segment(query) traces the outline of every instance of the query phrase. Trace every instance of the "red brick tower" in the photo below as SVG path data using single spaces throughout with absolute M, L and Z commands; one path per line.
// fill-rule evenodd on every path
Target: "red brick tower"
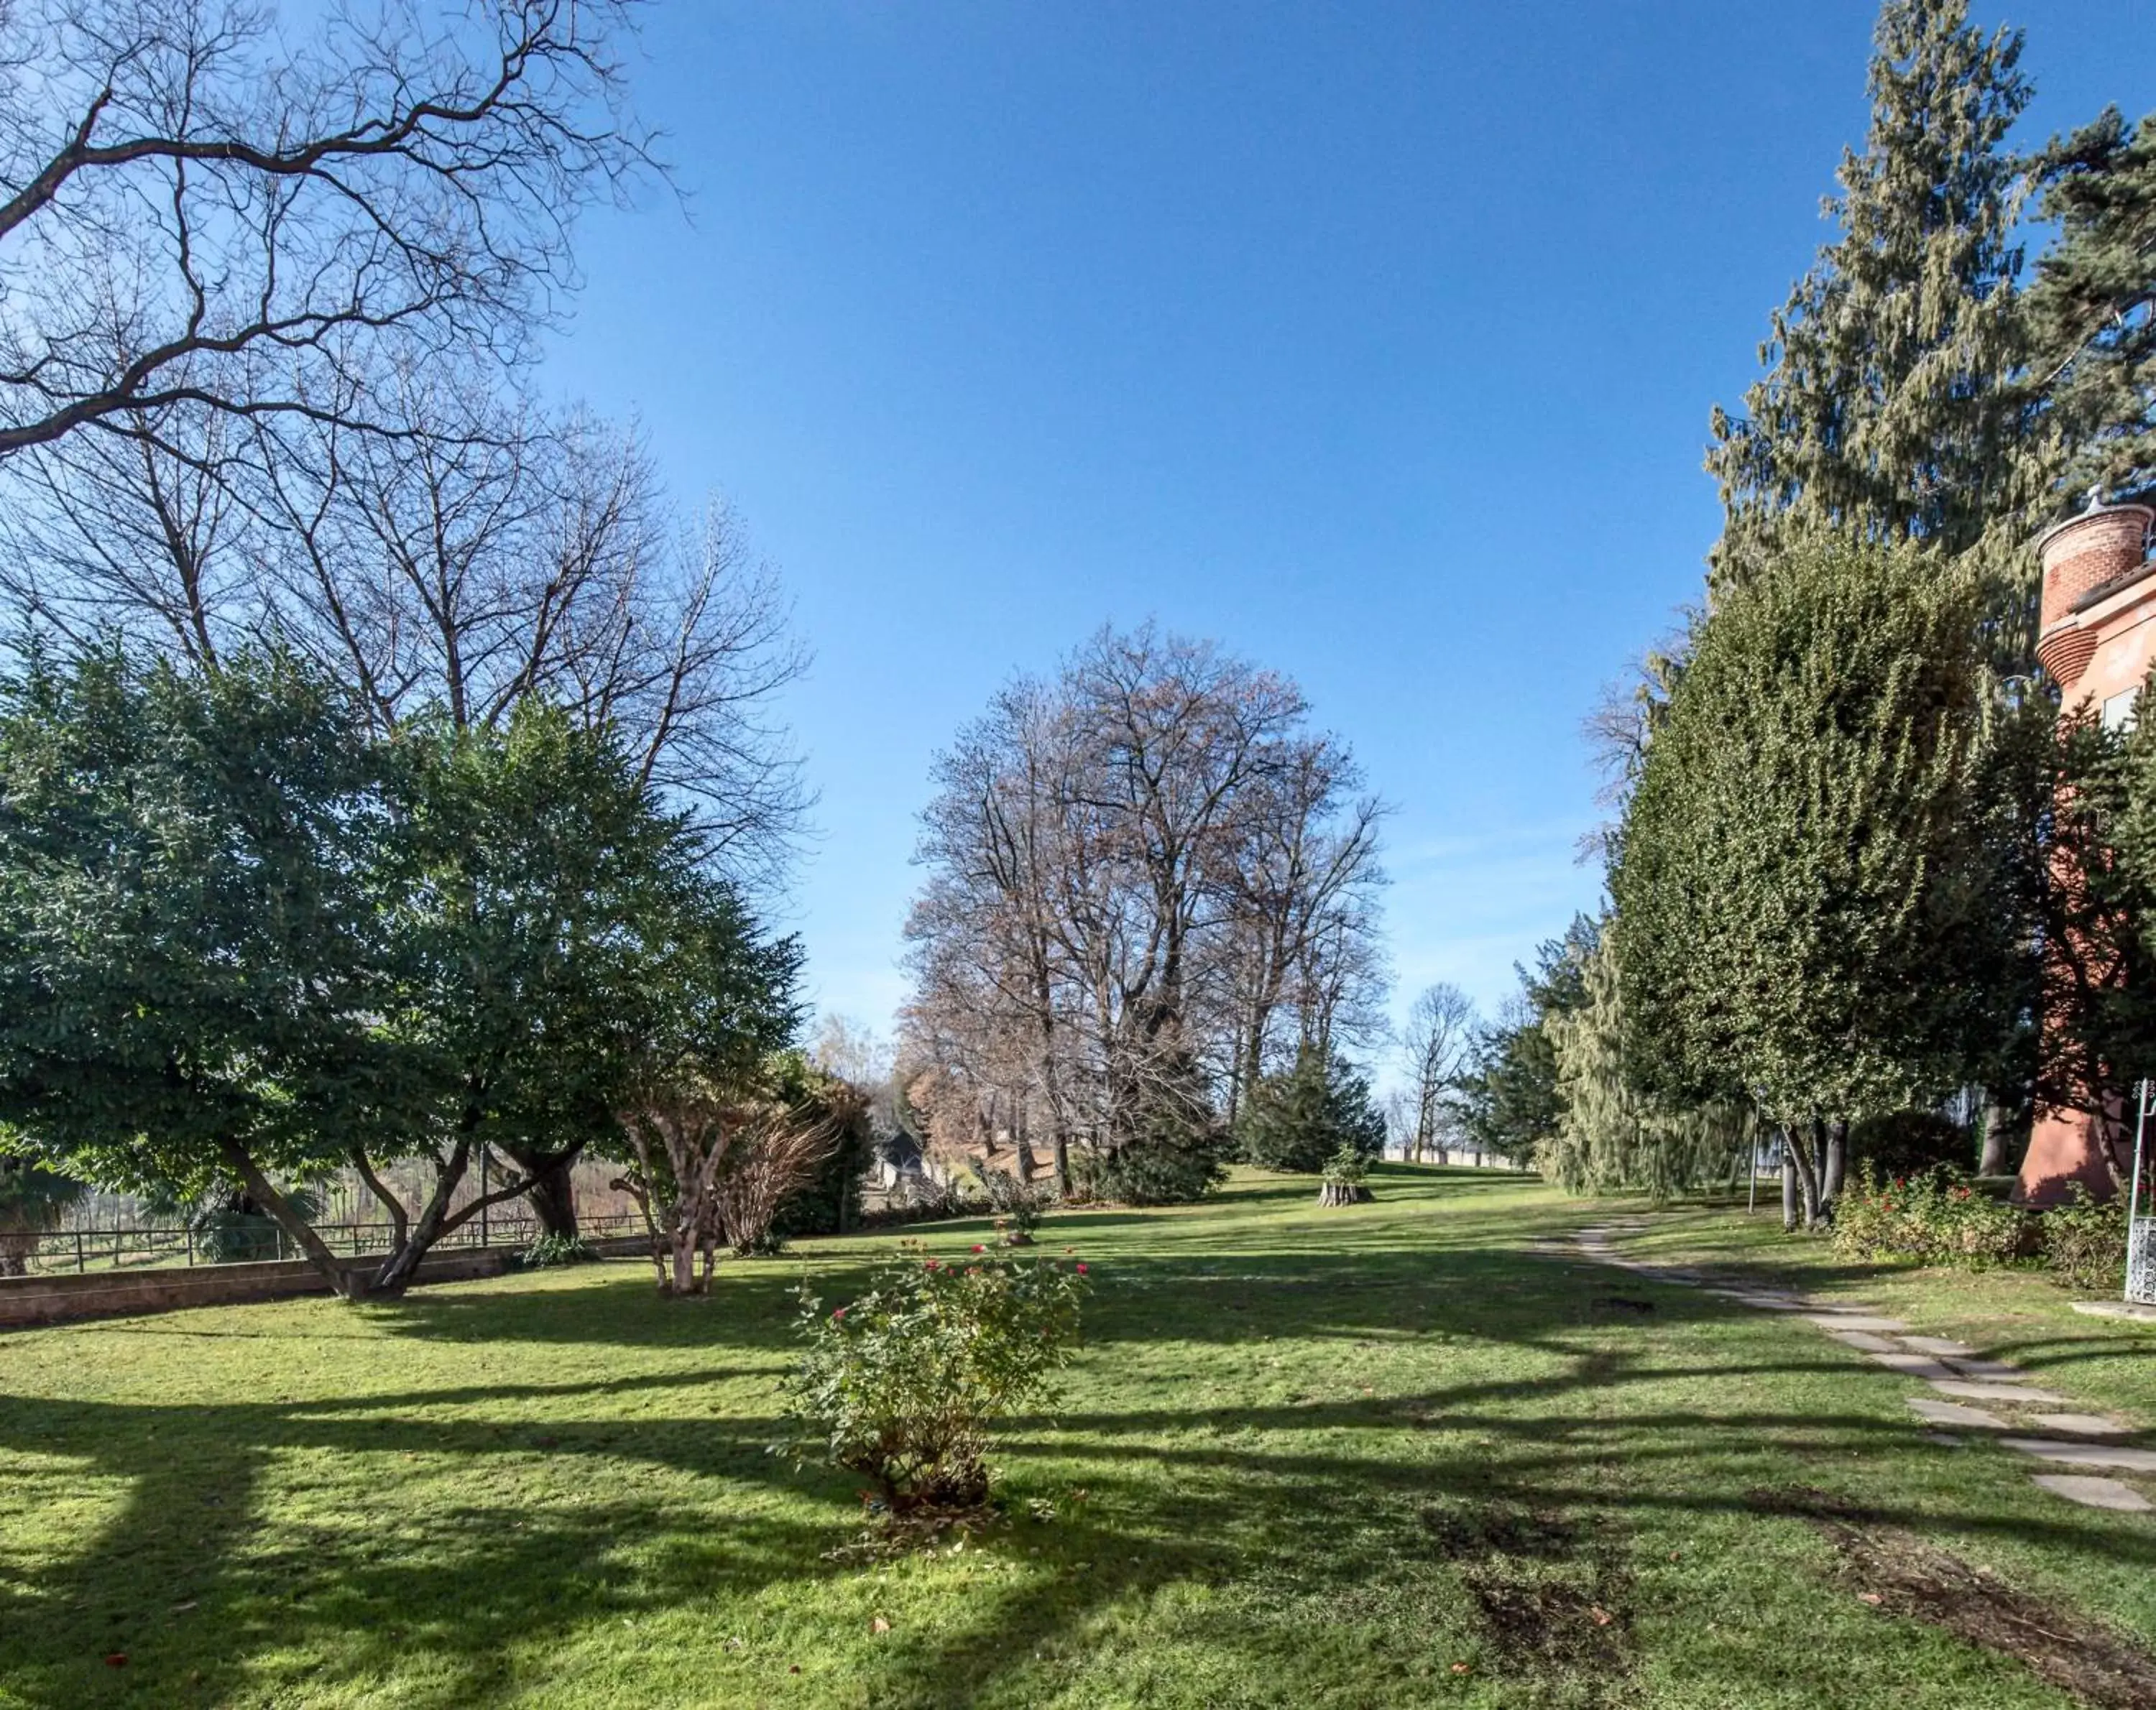
M 2156 511 L 2139 504 L 2106 504 L 2093 493 L 2087 509 L 2049 530 L 2037 542 L 2043 567 L 2038 658 L 2061 688 L 2062 714 L 2094 705 L 2107 724 L 2117 725 L 2130 714 L 2156 654 L 2156 567 L 2147 554 Z M 2078 1180 L 2099 1197 L 2110 1195 L 2112 1179 L 2103 1160 L 2103 1127 L 2083 1114 L 2054 1114 L 2038 1121 L 2022 1165 L 2016 1198 L 2039 1207 L 2066 1198 L 2071 1183 Z

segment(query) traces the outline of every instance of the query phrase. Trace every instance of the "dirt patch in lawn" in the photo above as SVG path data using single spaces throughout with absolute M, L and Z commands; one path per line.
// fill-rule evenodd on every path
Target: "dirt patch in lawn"
M 1868 1605 L 1945 1630 L 1969 1644 L 2018 1659 L 2043 1681 L 2097 1710 L 2143 1710 L 2156 1703 L 2156 1656 L 2108 1629 L 2036 1600 L 1916 1535 L 1823 1491 L 1792 1486 L 1751 1492 L 1756 1508 L 1803 1519 L 1825 1538 L 1836 1551 L 1839 1576 Z
M 1424 1509 L 1420 1517 L 1425 1529 L 1456 1570 L 1475 1607 L 1496 1670 L 1530 1677 L 1542 1687 L 1537 1702 L 1589 1710 L 1624 1702 L 1632 1665 L 1631 1577 L 1602 1530 L 1560 1513 L 1500 1505 Z

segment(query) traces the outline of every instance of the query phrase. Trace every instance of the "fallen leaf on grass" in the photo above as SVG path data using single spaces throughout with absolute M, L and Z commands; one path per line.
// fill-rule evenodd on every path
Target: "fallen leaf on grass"
M 1592 1619 L 1598 1626 L 1605 1626 L 1610 1623 L 1614 1618 L 1609 1611 L 1599 1606 L 1591 1606 L 1589 1612 Z
M 1882 1595 L 1874 1592 L 1865 1592 L 1857 1594 L 1859 1600 L 1869 1605 L 1876 1607 L 1881 1605 L 1883 1601 Z
M 870 1631 L 872 1634 L 881 1635 L 889 1633 L 891 1630 L 891 1623 L 886 1617 L 879 1615 L 875 1616 L 870 1624 Z

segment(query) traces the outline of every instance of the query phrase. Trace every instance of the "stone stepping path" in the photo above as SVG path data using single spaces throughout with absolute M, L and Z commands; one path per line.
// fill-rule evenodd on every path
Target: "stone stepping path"
M 2029 1375 L 2008 1362 L 1988 1359 L 1960 1341 L 1912 1334 L 1906 1323 L 1847 1303 L 1817 1300 L 1794 1291 L 1731 1282 L 1688 1267 L 1657 1266 L 1618 1252 L 1612 1241 L 1651 1227 L 1649 1218 L 1622 1218 L 1578 1231 L 1568 1245 L 1543 1239 L 1530 1243 L 1532 1251 L 1567 1252 L 1676 1286 L 1694 1287 L 1753 1308 L 1794 1315 L 1885 1369 L 1925 1382 L 1934 1393 L 1909 1398 L 1909 1408 L 1942 1443 L 1961 1444 L 1960 1431 L 1995 1433 L 1994 1441 L 2035 1461 L 2076 1471 L 2032 1474 L 2035 1485 L 2081 1506 L 2113 1512 L 2143 1513 L 2156 1510 L 2148 1496 L 2109 1472 L 2156 1480 L 2156 1450 L 2107 1440 L 2131 1437 L 2133 1428 L 2102 1415 L 2071 1410 L 2071 1398 L 2034 1384 Z
M 2152 1502 L 2132 1487 L 2118 1480 L 2102 1477 L 2066 1475 L 2035 1475 L 2032 1481 L 2035 1485 L 2085 1507 L 2121 1512 L 2143 1513 L 2152 1510 Z

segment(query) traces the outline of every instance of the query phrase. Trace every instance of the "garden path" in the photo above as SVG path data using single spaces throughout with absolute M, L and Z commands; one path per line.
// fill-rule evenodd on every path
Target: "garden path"
M 2130 1443 L 2133 1427 L 2099 1413 L 2076 1409 L 2070 1396 L 2038 1385 L 2010 1362 L 1987 1359 L 1961 1342 L 1914 1333 L 1908 1323 L 1856 1305 L 1724 1277 L 1692 1267 L 1654 1264 L 1620 1253 L 1612 1239 L 1650 1227 L 1650 1218 L 1626 1216 L 1581 1229 L 1570 1239 L 1569 1248 L 1588 1259 L 1676 1286 L 1699 1288 L 1755 1309 L 1789 1314 L 1897 1375 L 1921 1380 L 1934 1393 L 1909 1397 L 1908 1405 L 1943 1443 L 1961 1444 L 1964 1432 L 1986 1433 L 2010 1451 L 2058 1470 L 2031 1473 L 2036 1486 L 2082 1506 L 2122 1512 L 2150 1512 L 2156 1503 L 2116 1472 L 2156 1480 L 2156 1449 Z

